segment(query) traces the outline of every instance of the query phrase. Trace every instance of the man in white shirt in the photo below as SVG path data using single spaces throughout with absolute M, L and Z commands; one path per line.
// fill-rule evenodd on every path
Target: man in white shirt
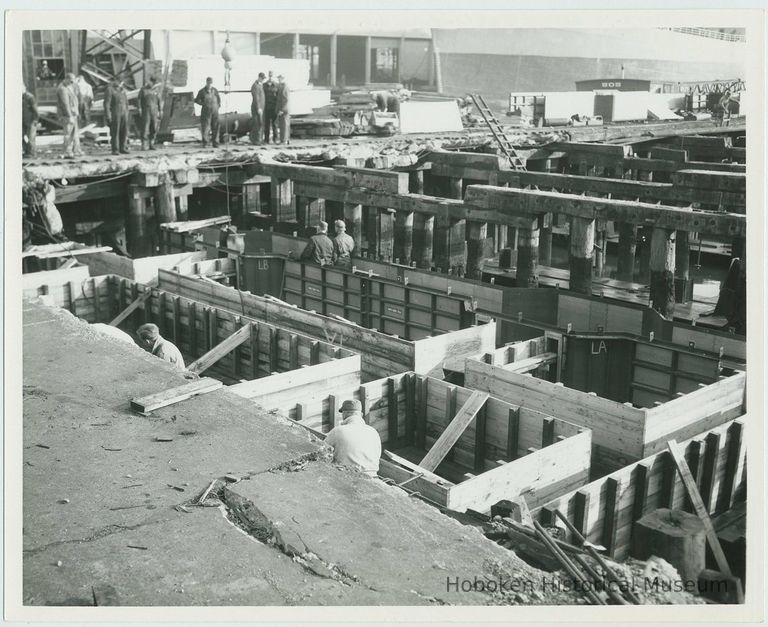
M 359 400 L 346 400 L 339 411 L 342 415 L 342 423 L 330 431 L 326 436 L 325 443 L 331 446 L 334 451 L 333 461 L 338 464 L 355 468 L 371 476 L 376 476 L 382 451 L 381 439 L 376 429 L 365 423 L 362 413 L 362 406 Z

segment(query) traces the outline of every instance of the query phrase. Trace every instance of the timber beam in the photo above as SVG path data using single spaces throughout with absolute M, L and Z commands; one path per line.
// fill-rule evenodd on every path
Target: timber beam
M 612 220 L 617 222 L 696 232 L 708 235 L 744 236 L 746 232 L 746 216 L 741 214 L 694 211 L 684 208 L 646 203 L 574 195 L 534 190 L 527 190 L 479 185 L 471 185 L 466 189 L 465 202 L 469 205 L 485 209 L 531 217 L 546 213 L 559 214 L 589 220 Z

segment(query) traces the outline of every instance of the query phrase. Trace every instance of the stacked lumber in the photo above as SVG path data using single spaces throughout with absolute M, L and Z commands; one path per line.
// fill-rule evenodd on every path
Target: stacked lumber
M 352 134 L 355 129 L 354 124 L 335 118 L 305 117 L 307 118 L 294 118 L 291 122 L 291 135 L 296 138 L 309 137 L 321 137 L 348 136 Z

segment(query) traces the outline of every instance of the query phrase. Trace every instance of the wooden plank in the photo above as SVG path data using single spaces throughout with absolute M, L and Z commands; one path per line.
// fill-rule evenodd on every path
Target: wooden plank
M 606 551 L 609 556 L 613 556 L 616 549 L 616 538 L 618 527 L 619 502 L 621 490 L 621 478 L 609 477 L 606 481 L 606 490 L 603 533 L 602 544 L 606 547 Z
M 482 408 L 489 397 L 487 393 L 475 390 L 460 409 L 452 421 L 431 448 L 419 465 L 431 471 L 436 468 Z
M 417 464 L 414 463 L 398 455 L 391 451 L 385 449 L 382 452 L 383 457 L 401 465 L 409 470 L 418 474 L 429 480 L 442 485 L 450 485 L 450 482 Z
M 550 445 L 554 443 L 554 439 L 555 419 L 550 417 L 544 418 L 542 428 L 542 437 L 541 444 L 542 448 Z
M 110 322 L 109 325 L 117 327 L 123 322 L 137 309 L 152 296 L 152 290 L 148 287 L 144 292 Z M 121 280 L 121 285 L 124 281 L 126 280 Z M 121 293 L 124 291 L 121 287 Z
M 731 507 L 737 479 L 737 470 L 741 455 L 744 425 L 741 421 L 736 421 L 728 428 L 727 447 L 724 476 L 721 481 L 721 488 L 719 492 L 716 509 L 718 511 L 724 511 Z
M 416 381 L 417 391 L 417 399 L 418 408 L 416 413 L 415 428 L 415 446 L 420 450 L 426 449 L 426 424 L 428 385 L 428 377 L 417 377 Z
M 299 345 L 299 340 L 298 336 L 294 334 L 290 334 L 289 339 L 289 366 L 291 370 L 296 370 L 299 366 L 299 357 L 298 353 Z
M 95 278 L 91 278 L 91 284 L 93 289 L 94 307 L 94 322 L 101 322 L 101 308 L 99 292 L 97 283 Z
M 733 575 L 718 539 L 707 510 L 686 462 L 675 440 L 669 440 L 668 449 L 675 463 L 686 490 L 692 502 L 695 511 L 704 525 L 707 538 L 720 571 L 729 576 Z
M 417 404 L 416 390 L 417 382 L 417 375 L 411 373 L 405 375 L 406 408 L 405 425 L 405 439 L 408 444 L 414 444 L 416 410 Z
M 510 408 L 508 414 L 507 448 L 507 458 L 514 461 L 517 457 L 519 438 L 520 412 L 520 408 Z
M 251 323 L 248 323 L 240 328 L 197 360 L 188 366 L 187 370 L 194 373 L 199 373 L 204 371 L 217 362 L 236 347 L 243 343 L 250 338 Z
M 197 310 L 197 303 L 193 301 L 188 301 L 188 318 L 190 351 L 192 355 L 198 354 L 197 347 L 197 321 L 198 317 Z
M 339 424 L 340 420 L 339 411 L 338 413 L 339 406 L 338 399 L 336 395 L 332 394 L 328 396 L 329 414 L 329 421 L 331 428 L 335 427 Z
M 397 382 L 391 377 L 387 379 L 387 392 L 388 428 L 388 441 L 390 445 L 397 441 L 398 435 L 398 416 L 397 387 Z
M 719 454 L 721 439 L 721 433 L 711 433 L 706 436 L 705 441 L 704 466 L 701 481 L 701 488 L 700 497 L 704 504 L 707 511 L 711 511 L 712 505 L 712 498 L 714 491 L 714 485 L 717 479 L 719 463 Z
M 223 383 L 215 379 L 205 377 L 181 386 L 176 387 L 148 396 L 132 399 L 130 402 L 132 409 L 146 413 L 156 409 L 180 402 L 193 397 L 211 392 L 219 388 L 223 387 Z
M 637 521 L 644 515 L 647 501 L 652 470 L 651 464 L 640 462 L 635 465 L 634 476 L 630 481 L 634 486 L 634 495 L 632 507 L 632 520 Z
M 476 419 L 475 432 L 474 457 L 474 468 L 476 473 L 482 473 L 485 469 L 486 447 L 486 425 L 487 419 L 485 406 L 482 406 L 477 413 Z
M 269 371 L 270 373 L 278 371 L 278 329 L 270 326 L 268 329 L 268 357 Z
M 259 357 L 260 353 L 259 346 L 259 339 L 260 323 L 252 323 L 251 326 L 250 345 L 251 365 L 251 378 L 254 380 L 259 378 Z
M 313 340 L 310 345 L 310 365 L 315 365 L 320 363 L 320 342 L 316 340 Z
M 178 346 L 181 340 L 181 331 L 180 308 L 180 297 L 175 295 L 172 299 L 173 325 L 173 342 Z
M 588 523 L 590 496 L 588 491 L 578 491 L 574 496 L 574 526 L 582 536 L 586 537 L 587 533 Z M 578 545 L 576 539 L 572 537 L 571 542 Z
M 520 374 L 526 373 L 551 363 L 556 363 L 557 359 L 557 354 L 548 352 L 510 363 L 505 366 L 506 370 Z

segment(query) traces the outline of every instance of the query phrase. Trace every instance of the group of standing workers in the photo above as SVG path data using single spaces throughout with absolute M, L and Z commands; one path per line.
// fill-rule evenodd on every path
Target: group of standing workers
M 346 226 L 344 220 L 335 220 L 335 235 L 332 240 L 328 235 L 328 224 L 322 220 L 317 227 L 317 233 L 312 236 L 300 256 L 301 260 L 309 260 L 322 266 L 333 265 L 345 268 L 351 268 L 351 256 L 355 246 L 354 239 L 346 233 Z
M 271 139 L 273 143 L 286 144 L 290 143 L 290 115 L 289 108 L 290 90 L 283 75 L 279 73 L 276 83 L 273 77 L 273 72 L 269 71 L 267 76 L 261 71 L 251 88 L 252 99 L 251 112 L 251 124 L 250 139 L 253 144 L 269 144 Z

